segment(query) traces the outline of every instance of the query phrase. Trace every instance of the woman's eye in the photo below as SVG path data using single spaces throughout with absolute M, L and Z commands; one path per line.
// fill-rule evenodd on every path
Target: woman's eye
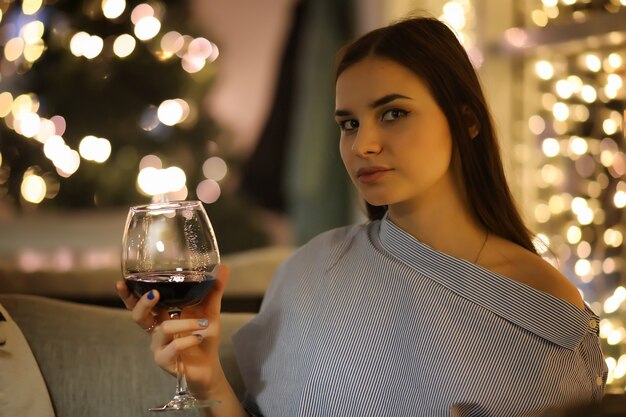
M 344 120 L 337 123 L 342 131 L 350 131 L 356 129 L 359 125 L 358 121 L 351 119 L 347 119 L 349 120 Z
M 400 109 L 391 109 L 385 112 L 384 112 L 381 119 L 384 121 L 391 121 L 399 118 L 404 117 L 408 114 L 408 112 Z

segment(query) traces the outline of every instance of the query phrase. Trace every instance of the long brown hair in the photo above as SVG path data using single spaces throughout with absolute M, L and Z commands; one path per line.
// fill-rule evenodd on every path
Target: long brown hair
M 506 180 L 500 155 L 500 149 L 489 110 L 477 75 L 466 52 L 451 29 L 446 24 L 432 17 L 412 17 L 369 32 L 340 50 L 336 73 L 336 79 L 350 66 L 370 56 L 374 56 L 392 60 L 410 70 L 425 83 L 447 119 L 453 142 L 460 160 L 463 183 L 474 216 L 490 232 L 514 242 L 537 254 L 531 238 L 532 234 L 524 224 L 515 204 Z M 372 220 L 383 218 L 388 206 L 373 206 L 366 202 L 368 217 Z M 479 133 L 474 138 L 470 137 L 467 119 L 468 110 L 475 118 L 479 127 Z

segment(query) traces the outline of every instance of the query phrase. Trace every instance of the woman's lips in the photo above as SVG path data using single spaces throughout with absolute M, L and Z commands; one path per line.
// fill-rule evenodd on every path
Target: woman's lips
M 357 171 L 356 175 L 359 182 L 363 184 L 369 184 L 377 182 L 381 178 L 388 172 L 392 170 L 390 168 L 382 167 L 368 167 L 366 168 L 362 168 Z

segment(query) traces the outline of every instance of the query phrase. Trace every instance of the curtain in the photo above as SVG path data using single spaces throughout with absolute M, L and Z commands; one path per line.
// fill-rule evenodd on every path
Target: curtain
M 353 32 L 352 28 L 350 0 L 301 0 L 294 9 L 293 23 L 282 58 L 277 88 L 271 111 L 257 146 L 244 170 L 242 189 L 265 208 L 287 214 L 293 222 L 295 244 L 301 244 L 323 231 L 350 223 L 351 217 L 352 196 L 350 183 L 340 158 L 338 146 L 339 131 L 334 119 L 334 70 L 336 54 L 340 47 L 348 41 Z

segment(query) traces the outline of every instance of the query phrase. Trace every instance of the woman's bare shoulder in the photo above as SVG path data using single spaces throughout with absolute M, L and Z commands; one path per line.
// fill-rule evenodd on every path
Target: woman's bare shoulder
M 553 266 L 541 257 L 510 241 L 494 236 L 491 240 L 491 246 L 486 257 L 481 260 L 481 266 L 506 277 L 552 295 L 584 309 L 584 304 L 579 291 L 573 283 Z

